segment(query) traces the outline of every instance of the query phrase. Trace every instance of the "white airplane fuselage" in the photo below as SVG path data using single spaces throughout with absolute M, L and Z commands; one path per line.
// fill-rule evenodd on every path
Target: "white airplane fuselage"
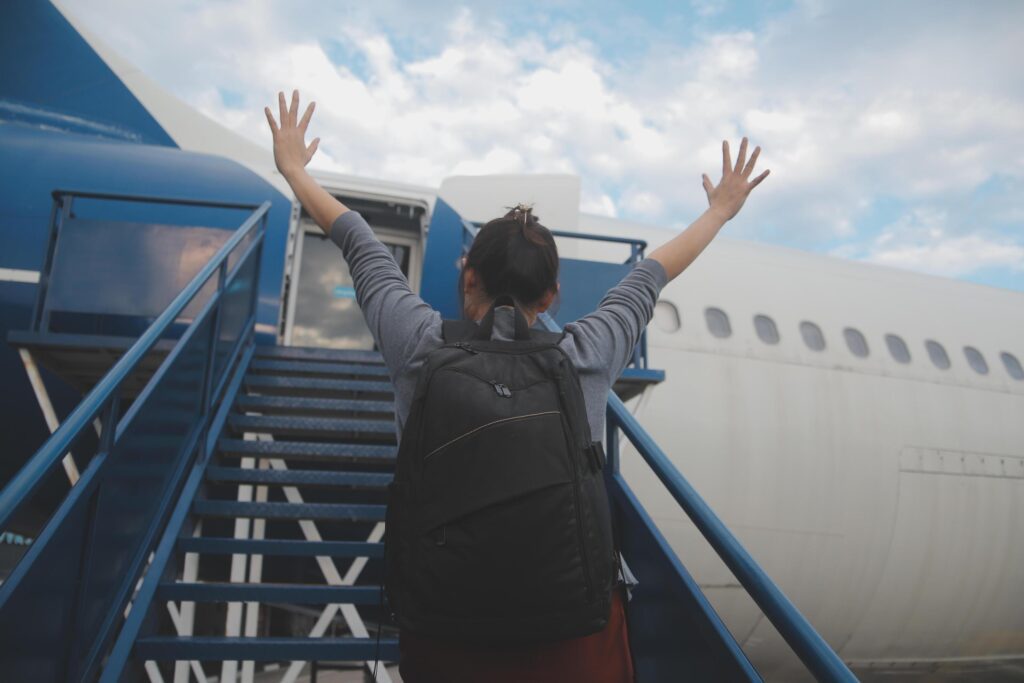
M 636 414 L 658 443 L 780 587 L 846 661 L 881 670 L 914 670 L 953 660 L 979 668 L 1019 660 L 1024 652 L 1024 449 L 1024 381 L 1012 377 L 1000 354 L 1007 351 L 1019 361 L 1024 351 L 1024 293 L 719 237 L 681 277 L 666 286 L 649 332 L 650 365 L 666 371 L 666 380 L 640 399 Z M 795 678 L 801 670 L 777 633 L 631 448 L 622 457 L 627 479 L 752 660 L 763 673 Z M 655 247 L 672 233 L 582 216 L 580 229 L 644 237 Z M 730 318 L 731 336 L 714 337 L 704 319 L 707 307 L 721 308 Z M 778 343 L 764 343 L 755 330 L 754 315 L 770 316 L 778 329 Z M 815 323 L 824 334 L 824 350 L 809 349 L 798 327 L 803 321 Z M 853 355 L 843 335 L 847 326 L 859 330 L 867 341 L 867 357 Z M 904 339 L 911 362 L 896 362 L 884 339 L 888 333 Z M 939 341 L 949 356 L 948 370 L 933 365 L 924 341 Z M 963 347 L 976 347 L 989 366 L 986 375 L 971 369 Z

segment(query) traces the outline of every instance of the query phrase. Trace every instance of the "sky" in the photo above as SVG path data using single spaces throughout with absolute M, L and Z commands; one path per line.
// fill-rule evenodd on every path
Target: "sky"
M 571 173 L 581 176 L 583 211 L 682 229 L 707 207 L 700 173 L 719 178 L 722 139 L 730 139 L 734 154 L 742 135 L 763 148 L 759 166 L 772 172 L 722 234 L 1024 291 L 1024 2 L 766 0 L 745 2 L 718 0 L 617 3 L 589 0 L 447 2 L 258 0 L 66 0 L 62 4 L 94 33 L 163 87 L 234 131 L 270 149 L 264 110 L 280 90 L 296 89 L 318 105 L 309 133 L 322 139 L 312 167 L 436 187 L 448 175 L 486 173 Z

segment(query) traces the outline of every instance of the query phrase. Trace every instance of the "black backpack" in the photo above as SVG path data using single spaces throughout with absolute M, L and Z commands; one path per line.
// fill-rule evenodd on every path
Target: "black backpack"
M 478 325 L 471 321 L 443 321 L 444 345 L 429 354 L 420 375 L 399 448 L 395 479 L 389 487 L 385 547 L 385 585 L 391 612 L 401 628 L 430 636 L 467 640 L 513 642 L 554 640 L 591 634 L 602 629 L 608 621 L 615 566 L 610 514 L 602 471 L 604 457 L 600 442 L 592 442 L 583 396 L 574 366 L 557 344 L 562 335 L 530 329 L 517 308 L 514 341 L 490 340 L 496 306 L 512 301 L 501 297 Z

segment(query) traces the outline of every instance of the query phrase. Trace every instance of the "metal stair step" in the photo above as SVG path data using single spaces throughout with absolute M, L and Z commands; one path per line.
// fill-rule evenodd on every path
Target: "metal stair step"
M 371 396 L 393 400 L 394 391 L 391 382 L 342 379 L 330 379 L 299 377 L 287 377 L 256 375 L 247 375 L 244 381 L 247 390 L 251 392 L 281 395 L 299 395 L 303 396 L 322 395 Z
M 309 520 L 360 521 L 384 521 L 386 506 L 369 504 L 311 503 L 300 504 L 277 502 L 246 502 L 200 499 L 193 501 L 193 510 L 195 514 L 205 517 L 280 519 Z
M 380 605 L 386 604 L 380 586 L 340 586 L 301 584 L 201 582 L 173 582 L 159 584 L 155 600 L 207 602 L 250 602 L 296 604 L 335 604 Z
M 301 557 L 365 557 L 373 559 L 384 558 L 384 547 L 382 543 L 343 541 L 317 541 L 266 539 L 241 539 L 210 537 L 185 537 L 178 540 L 179 551 L 211 555 L 251 554 L 256 555 Z
M 280 414 L 300 414 L 307 415 L 330 414 L 369 415 L 382 419 L 394 417 L 394 403 L 387 401 L 373 401 L 365 400 L 275 396 L 243 395 L 236 400 L 236 407 L 243 412 L 254 412 Z
M 266 484 L 286 486 L 325 486 L 367 489 L 384 489 L 393 479 L 392 474 L 368 472 L 343 472 L 315 470 L 246 469 L 235 467 L 209 466 L 206 471 L 206 480 L 217 483 Z
M 394 445 L 376 444 L 316 443 L 310 442 L 228 439 L 221 439 L 218 444 L 221 455 L 232 457 L 245 457 L 291 459 L 314 461 L 327 461 L 343 463 L 379 463 L 384 466 L 394 463 L 398 447 Z
M 295 416 L 275 416 L 231 415 L 228 421 L 229 428 L 236 434 L 247 432 L 292 436 L 368 439 L 379 441 L 393 441 L 395 437 L 395 425 L 392 421 Z
M 223 661 L 285 661 L 289 660 L 306 661 L 371 661 L 378 657 L 386 661 L 396 661 L 398 657 L 398 640 L 391 638 L 380 638 L 379 645 L 375 638 L 262 638 L 198 637 L 150 637 L 138 639 L 134 647 L 134 656 L 140 660 L 172 661 L 178 660 Z
M 287 346 L 257 346 L 253 356 L 258 359 L 277 359 L 309 361 L 360 363 L 383 365 L 383 358 L 379 352 L 366 350 L 342 349 L 333 349 Z
M 388 369 L 381 364 L 321 362 L 290 360 L 254 359 L 249 367 L 249 373 L 268 375 L 300 375 L 389 378 Z

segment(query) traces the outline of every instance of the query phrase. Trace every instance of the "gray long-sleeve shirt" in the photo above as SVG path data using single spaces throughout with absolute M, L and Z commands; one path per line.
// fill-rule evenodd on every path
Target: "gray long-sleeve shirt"
M 331 227 L 330 237 L 340 248 L 350 270 L 357 299 L 372 335 L 380 350 L 395 388 L 396 422 L 399 436 L 407 419 L 419 372 L 427 355 L 442 344 L 442 317 L 412 290 L 389 250 L 378 240 L 359 212 L 349 211 L 339 216 Z M 607 293 L 594 312 L 564 326 L 566 333 L 560 345 L 577 370 L 585 400 L 592 437 L 604 441 L 605 409 L 608 392 L 629 361 L 642 332 L 650 320 L 658 297 L 667 280 L 663 266 L 655 260 L 644 259 Z M 514 327 L 514 311 L 510 308 L 500 307 L 496 310 L 493 337 L 511 340 Z

